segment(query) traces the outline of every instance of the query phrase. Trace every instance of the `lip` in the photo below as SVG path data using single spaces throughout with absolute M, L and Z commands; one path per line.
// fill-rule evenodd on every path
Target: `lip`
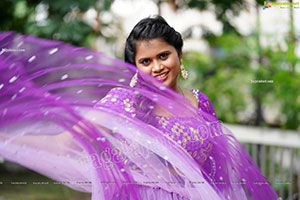
M 155 76 L 158 80 L 163 81 L 165 81 L 167 79 L 168 75 L 169 72 L 165 72 L 160 74 L 156 76 Z M 163 74 L 166 74 L 164 77 L 160 78 L 157 77 Z

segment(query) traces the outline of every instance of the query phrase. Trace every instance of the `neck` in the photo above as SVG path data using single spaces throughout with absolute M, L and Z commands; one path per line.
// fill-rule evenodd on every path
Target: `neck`
M 180 89 L 177 85 L 176 83 L 175 85 L 170 88 L 177 93 L 180 93 Z
M 171 88 L 177 93 L 183 96 L 184 96 L 183 90 L 177 86 L 177 84 L 173 87 Z

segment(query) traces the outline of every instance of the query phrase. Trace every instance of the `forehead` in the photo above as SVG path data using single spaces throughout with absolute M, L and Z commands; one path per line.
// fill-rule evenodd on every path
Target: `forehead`
M 137 41 L 136 46 L 136 58 L 141 57 L 150 57 L 154 55 L 167 50 L 170 51 L 175 50 L 175 48 L 171 45 L 166 42 L 162 39 L 161 38 L 157 38 L 155 39 L 145 40 L 141 40 Z

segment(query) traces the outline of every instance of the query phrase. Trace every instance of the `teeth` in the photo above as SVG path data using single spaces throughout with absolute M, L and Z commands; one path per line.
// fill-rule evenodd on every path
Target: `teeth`
M 157 76 L 157 78 L 161 78 L 166 76 L 168 74 L 166 73 L 164 74 L 163 74 L 159 76 Z

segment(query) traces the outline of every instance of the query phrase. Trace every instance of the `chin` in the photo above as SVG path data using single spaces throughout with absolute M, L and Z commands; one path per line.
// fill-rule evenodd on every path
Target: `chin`
M 173 88 L 175 84 L 171 83 L 173 82 L 165 81 L 167 82 L 164 82 L 162 83 L 170 88 Z

